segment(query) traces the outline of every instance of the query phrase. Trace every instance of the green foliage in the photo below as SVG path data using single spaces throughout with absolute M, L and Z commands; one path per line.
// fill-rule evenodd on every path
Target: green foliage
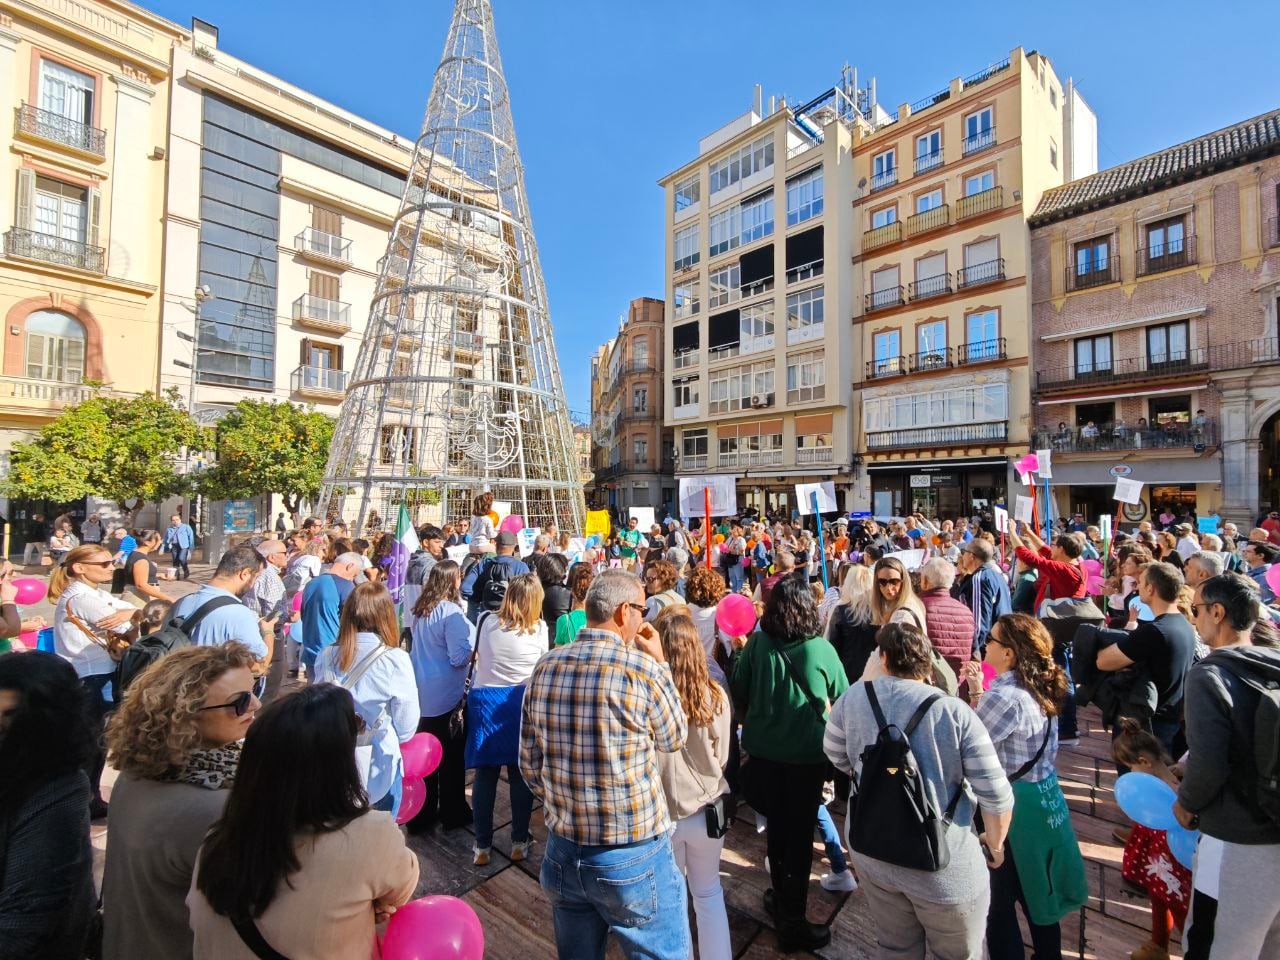
M 314 501 L 318 497 L 334 428 L 334 421 L 326 415 L 285 402 L 242 400 L 215 427 L 216 465 L 201 476 L 201 492 L 215 499 L 245 499 L 264 494 L 280 494 L 284 499 L 286 508 L 291 514 L 297 512 L 303 499 Z
M 176 463 L 184 448 L 202 446 L 204 433 L 182 406 L 177 390 L 170 390 L 162 397 L 150 392 L 131 398 L 95 396 L 70 408 L 42 429 L 33 440 L 15 443 L 10 454 L 10 471 L 5 486 L 6 495 L 69 501 L 92 495 L 115 502 L 131 514 L 144 502 L 154 502 L 189 491 L 189 477 L 176 471 Z

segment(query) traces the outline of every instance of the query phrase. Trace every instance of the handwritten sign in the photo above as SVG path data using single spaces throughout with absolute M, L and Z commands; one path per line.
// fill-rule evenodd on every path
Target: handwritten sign
M 1041 479 L 1048 479 L 1052 477 L 1051 456 L 1051 450 L 1048 449 L 1036 450 L 1036 457 L 1038 465 L 1038 473 Z
M 1008 511 L 1004 508 L 996 505 L 993 509 L 994 513 L 994 520 L 997 532 L 1004 533 L 1008 531 L 1009 517 Z
M 1015 499 L 1014 519 L 1019 522 L 1030 524 L 1033 520 L 1033 501 L 1031 497 L 1025 497 L 1018 494 Z
M 1117 477 L 1113 498 L 1119 502 L 1133 505 L 1141 503 L 1142 482 L 1123 477 Z
M 817 493 L 819 513 L 837 512 L 834 484 L 833 480 L 824 482 L 800 484 L 796 485 L 797 508 L 802 515 L 810 515 L 813 511 L 812 500 L 813 494 Z
M 716 517 L 726 517 L 735 515 L 737 511 L 736 490 L 736 479 L 731 475 L 709 475 L 698 477 L 685 477 L 680 479 L 679 492 L 679 513 L 684 518 L 700 518 L 706 515 L 704 492 L 710 490 L 711 516 Z
M 653 507 L 640 507 L 634 506 L 629 508 L 629 517 L 638 520 L 638 529 L 647 533 L 655 523 L 655 516 Z

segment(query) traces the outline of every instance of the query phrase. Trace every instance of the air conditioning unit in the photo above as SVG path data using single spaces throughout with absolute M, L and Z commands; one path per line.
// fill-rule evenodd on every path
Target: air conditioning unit
M 754 408 L 769 406 L 770 398 L 768 394 L 754 394 L 751 398 L 751 406 Z

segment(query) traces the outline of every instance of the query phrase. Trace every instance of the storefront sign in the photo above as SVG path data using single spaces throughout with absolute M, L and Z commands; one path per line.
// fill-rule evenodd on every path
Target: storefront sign
M 1146 518 L 1147 514 L 1147 507 L 1144 502 L 1140 501 L 1135 504 L 1122 504 L 1122 512 L 1125 519 L 1131 522 L 1140 522 Z
M 1125 464 L 1118 464 L 1110 468 L 1109 474 L 1114 478 L 1130 477 L 1133 471 L 1132 466 Z
M 922 488 L 960 486 L 959 475 L 954 473 L 930 473 L 928 474 L 910 474 L 910 487 L 913 489 Z
M 224 502 L 223 525 L 223 532 L 228 534 L 237 533 L 248 533 L 256 530 L 256 503 L 251 500 L 233 500 Z
M 931 476 L 928 474 L 912 474 L 910 477 L 910 487 L 914 489 L 921 488 L 929 488 L 931 485 Z

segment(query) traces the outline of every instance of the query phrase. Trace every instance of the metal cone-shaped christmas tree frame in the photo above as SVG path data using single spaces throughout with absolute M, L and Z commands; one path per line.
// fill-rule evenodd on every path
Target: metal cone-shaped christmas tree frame
M 583 530 L 585 508 L 576 465 L 572 429 L 556 353 L 507 90 L 489 0 L 457 0 L 441 63 L 436 72 L 421 135 L 417 141 L 402 203 L 388 239 L 367 328 L 331 447 L 320 507 L 363 530 L 407 506 L 414 522 L 468 518 L 474 496 L 488 489 L 531 526 L 555 523 L 568 533 Z

